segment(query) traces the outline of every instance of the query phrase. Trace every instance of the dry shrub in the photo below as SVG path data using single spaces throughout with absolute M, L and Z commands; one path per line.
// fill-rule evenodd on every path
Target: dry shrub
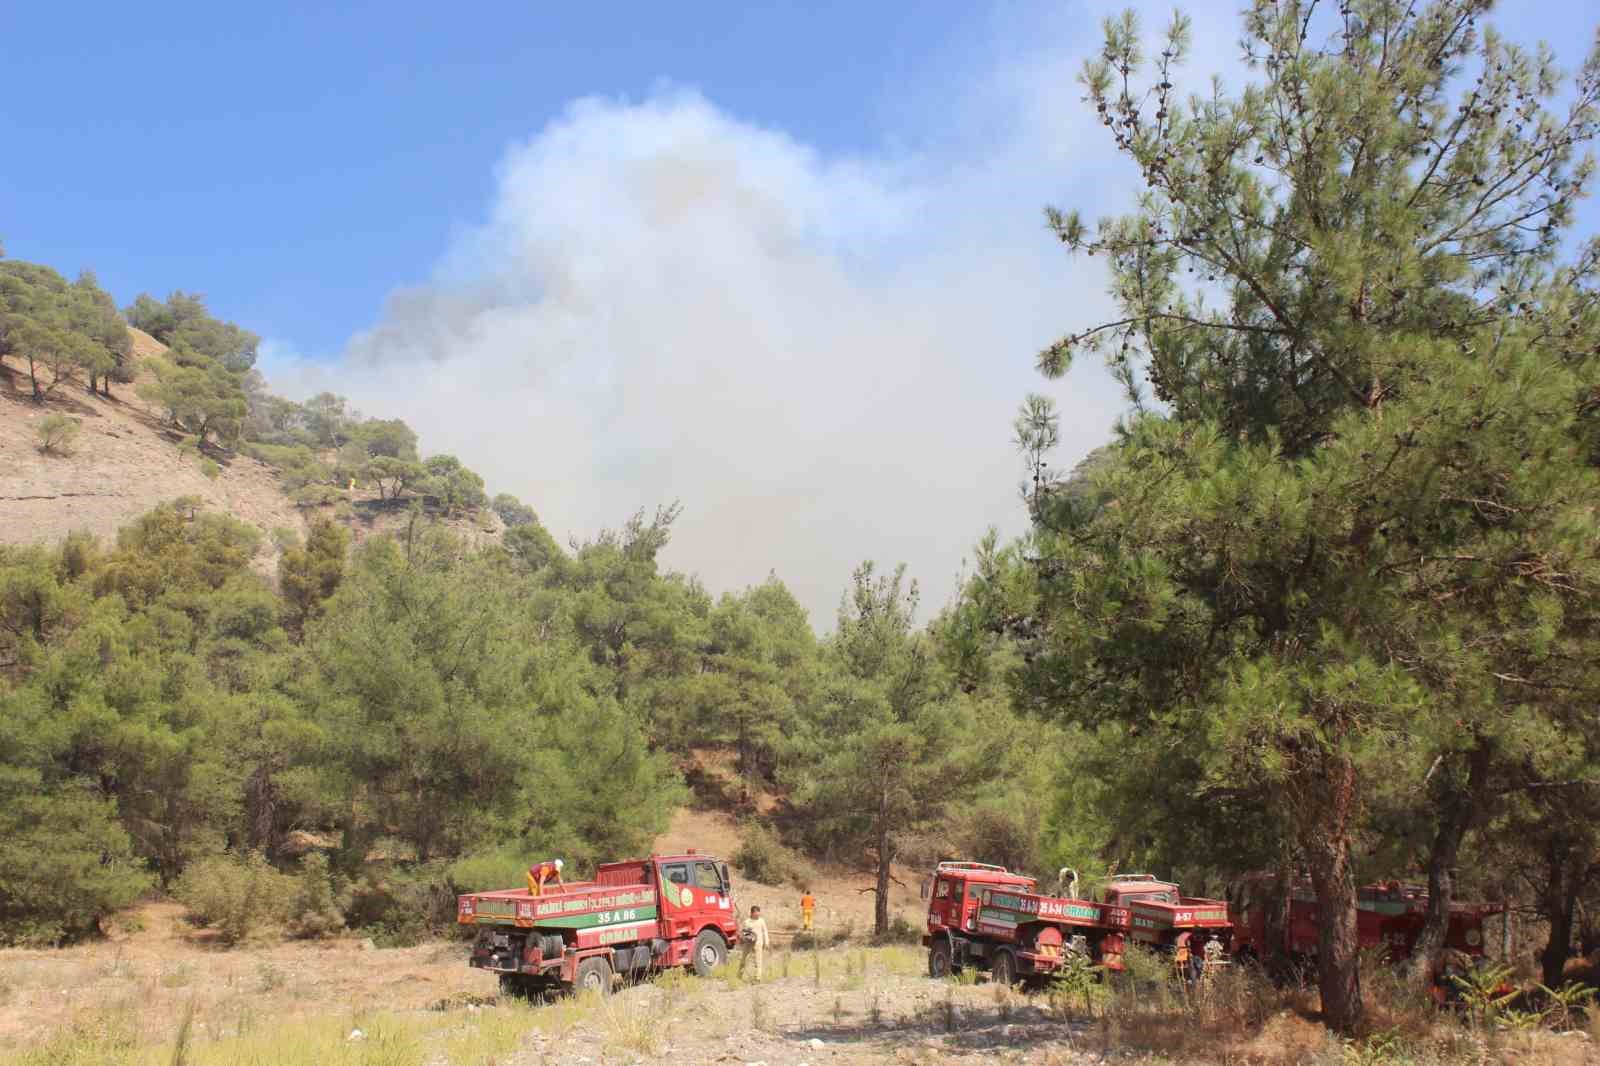
M 626 1061 L 659 1055 L 663 1050 L 672 1018 L 670 1006 L 664 996 L 644 997 L 615 995 L 602 1000 L 599 1010 L 604 1047 Z
M 774 833 L 758 823 L 751 823 L 744 833 L 741 845 L 732 857 L 733 865 L 746 877 L 761 884 L 780 886 L 802 877 L 802 865 L 795 853 L 783 846 Z
M 81 420 L 58 413 L 50 413 L 41 418 L 35 429 L 41 452 L 63 455 L 70 454 L 74 443 L 81 429 Z
M 215 929 L 223 944 L 237 944 L 257 933 L 281 927 L 294 936 L 308 939 L 336 934 L 345 927 L 344 911 L 351 898 L 330 870 L 327 857 L 314 851 L 305 857 L 297 874 L 278 872 L 259 851 L 242 854 L 229 853 L 208 857 L 188 866 L 174 888 L 174 896 L 190 910 L 189 918 L 194 924 Z
M 1231 965 L 1210 971 L 1199 984 L 1188 991 L 1187 1000 L 1193 1015 L 1203 1024 L 1220 1026 L 1236 1031 L 1260 1027 L 1271 1017 L 1292 1004 L 1287 1001 L 1287 990 L 1275 987 L 1259 967 L 1247 965 Z
M 1102 1038 L 1111 1046 L 1121 1046 L 1182 1061 L 1239 1060 L 1270 1065 L 1307 1062 L 1328 1051 L 1325 1029 L 1313 1020 L 1307 995 L 1299 988 L 1275 986 L 1259 967 L 1236 964 L 1213 969 L 1191 986 L 1175 976 L 1169 959 L 1139 947 L 1125 954 L 1126 972 L 1114 978 L 1114 991 L 1106 999 Z
M 237 944 L 256 932 L 275 925 L 282 920 L 284 904 L 291 896 L 295 887 L 292 879 L 274 869 L 259 851 L 242 854 L 226 853 L 201 859 L 187 867 L 175 886 L 173 895 L 189 909 L 191 919 L 195 924 L 214 928 L 223 944 Z

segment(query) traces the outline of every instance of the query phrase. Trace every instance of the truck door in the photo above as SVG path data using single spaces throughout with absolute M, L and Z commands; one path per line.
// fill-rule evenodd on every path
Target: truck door
M 709 860 L 697 860 L 693 863 L 692 874 L 693 907 L 695 923 L 699 928 L 711 923 L 720 926 L 731 935 L 737 935 L 730 890 L 717 863 Z
M 695 907 L 695 893 L 691 886 L 692 874 L 690 861 L 661 863 L 658 872 L 658 888 L 661 900 L 661 924 L 663 936 L 674 939 L 692 936 L 697 931 L 694 927 Z
M 962 901 L 961 882 L 954 878 L 940 877 L 936 881 L 932 898 L 930 902 L 930 911 L 941 926 L 954 930 L 962 930 Z

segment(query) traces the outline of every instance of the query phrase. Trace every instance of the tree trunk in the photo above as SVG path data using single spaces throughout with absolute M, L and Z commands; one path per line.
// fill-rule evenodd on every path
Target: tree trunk
M 736 712 L 737 718 L 737 770 L 740 783 L 740 792 L 739 801 L 741 805 L 750 804 L 752 792 L 750 785 L 750 778 L 752 774 L 749 733 L 747 716 L 742 709 L 745 705 L 741 699 L 740 706 L 741 710 Z
M 248 779 L 246 798 L 249 828 L 250 847 L 265 849 L 268 859 L 274 859 L 279 845 L 277 830 L 277 789 L 269 766 L 261 765 Z
M 880 938 L 888 932 L 888 890 L 891 877 L 891 864 L 894 854 L 891 832 L 890 815 L 890 796 L 887 766 L 881 765 L 877 768 L 879 793 L 876 826 L 877 877 L 875 891 L 874 933 Z
M 1579 950 L 1586 958 L 1600 952 L 1600 916 L 1584 908 L 1580 901 L 1578 921 Z
M 888 933 L 889 918 L 888 895 L 893 852 L 886 826 L 880 825 L 878 837 L 878 856 L 875 907 L 874 926 L 875 935 L 881 937 Z
M 1319 913 L 1318 974 L 1325 1024 L 1339 1034 L 1359 1034 L 1365 1018 L 1360 986 L 1357 905 L 1348 828 L 1355 801 L 1355 768 L 1347 759 L 1331 757 L 1320 773 L 1325 791 L 1303 840 L 1309 860 Z
M 1571 910 L 1563 905 L 1567 898 L 1564 893 L 1559 904 L 1547 908 L 1550 928 L 1549 939 L 1540 956 L 1542 980 L 1546 987 L 1553 989 L 1560 988 L 1564 981 L 1565 966 L 1570 956 L 1573 923 Z
M 1280 864 L 1275 872 L 1268 900 L 1262 904 L 1265 911 L 1263 926 L 1264 942 L 1262 946 L 1261 961 L 1279 968 L 1288 962 L 1290 917 L 1295 878 L 1293 870 L 1287 864 Z
M 1407 966 L 1406 979 L 1426 989 L 1439 969 L 1439 964 L 1448 936 L 1450 908 L 1455 892 L 1454 873 L 1461 845 L 1482 807 L 1480 800 L 1486 788 L 1492 753 L 1488 742 L 1481 739 L 1469 753 L 1468 780 L 1462 788 L 1448 788 L 1442 803 L 1438 828 L 1429 856 L 1429 907 Z
M 1549 988 L 1558 989 L 1564 982 L 1565 965 L 1570 957 L 1575 910 L 1584 881 L 1582 874 L 1584 860 L 1573 853 L 1565 841 L 1558 839 L 1548 845 L 1547 856 L 1548 880 L 1541 900 L 1543 915 L 1549 924 L 1549 939 L 1540 956 L 1543 983 Z

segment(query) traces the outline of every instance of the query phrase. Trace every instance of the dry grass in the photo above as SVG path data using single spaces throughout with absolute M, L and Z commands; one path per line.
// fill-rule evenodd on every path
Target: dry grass
M 544 1050 L 594 1042 L 603 1061 L 647 1060 L 686 1040 L 723 1040 L 751 1031 L 776 1039 L 793 1020 L 786 991 L 754 982 L 727 968 L 721 980 L 703 980 L 678 970 L 608 998 L 593 993 L 537 1004 L 495 997 L 493 978 L 465 966 L 459 947 L 446 944 L 372 953 L 351 945 L 321 947 L 297 943 L 232 951 L 204 950 L 165 938 L 159 914 L 150 935 L 164 943 L 165 955 L 127 944 L 52 953 L 0 952 L 0 989 L 52 1017 L 14 1034 L 0 1050 L 0 1064 L 108 1066 L 306 1066 L 313 1063 L 419 1066 L 543 1061 Z M 837 1027 L 855 1012 L 844 1007 L 844 996 L 870 978 L 903 980 L 922 966 L 919 951 L 898 947 L 810 952 L 830 991 L 820 1013 Z M 787 981 L 786 989 L 809 988 L 809 978 Z M 62 998 L 60 982 L 75 983 L 79 990 Z M 63 1000 L 58 1010 L 45 1008 L 52 994 Z
M 1253 969 L 1224 969 L 1190 990 L 1155 958 L 1134 958 L 1131 978 L 1033 996 L 975 979 L 928 981 L 922 951 L 908 947 L 839 948 L 794 960 L 789 978 L 771 964 L 763 983 L 729 969 L 708 981 L 678 970 L 606 998 L 591 994 L 539 1004 L 495 999 L 492 978 L 465 966 L 458 947 L 438 945 L 374 953 L 347 946 L 282 945 L 227 952 L 187 948 L 153 956 L 132 941 L 97 952 L 0 953 L 0 990 L 11 998 L 0 1015 L 10 1021 L 77 979 L 52 1023 L 0 1050 L 0 1063 L 22 1066 L 310 1066 L 442 1066 L 556 1062 L 745 1061 L 984 1062 L 1082 1063 L 1084 1052 L 1156 1062 L 1262 1066 L 1442 1066 L 1446 1063 L 1567 1066 L 1600 1061 L 1600 1023 L 1584 1019 L 1590 1033 L 1569 1035 L 1465 1024 L 1403 995 L 1401 986 L 1370 981 L 1374 1032 L 1356 1042 L 1334 1039 L 1319 1025 L 1315 993 L 1274 986 Z M 818 1056 L 814 1038 L 835 1049 Z
M 1514 1066 L 1574 1066 L 1600 1063 L 1600 1018 L 1587 1017 L 1590 1032 L 1556 1032 L 1539 1024 L 1537 1015 L 1511 1012 L 1489 1017 L 1439 1011 L 1428 998 L 1387 971 L 1365 974 L 1370 1032 L 1358 1039 L 1338 1039 L 1320 1023 L 1320 1001 L 1313 990 L 1275 986 L 1254 968 L 1228 968 L 1209 975 L 1197 986 L 1188 987 L 1152 966 L 1150 959 L 1133 958 L 1133 974 L 1093 997 L 1092 1013 L 1098 1018 L 1092 1040 L 1101 1050 L 1149 1054 L 1173 1062 L 1265 1066 L 1445 1066 L 1470 1063 Z
M 376 952 L 363 951 L 358 940 L 265 944 L 234 951 L 217 950 L 191 938 L 175 904 L 152 904 L 140 909 L 137 931 L 113 941 L 57 950 L 0 950 L 0 988 L 6 1001 L 0 1012 L 0 1060 L 46 1043 L 77 1026 L 105 1028 L 121 1004 L 132 1007 L 127 1023 L 137 1039 L 148 1043 L 170 1038 L 192 1003 L 197 1041 L 236 1031 L 241 1017 L 286 1025 L 327 1015 L 335 1003 L 343 1013 L 423 1011 L 442 1000 L 492 999 L 498 989 L 493 977 L 466 967 L 462 945 L 440 944 Z

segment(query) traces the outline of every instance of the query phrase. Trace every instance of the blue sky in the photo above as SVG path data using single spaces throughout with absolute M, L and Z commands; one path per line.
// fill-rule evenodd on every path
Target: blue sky
M 0 125 L 9 163 L 0 169 L 0 234 L 14 257 L 43 260 L 69 272 L 91 264 L 120 299 L 179 287 L 205 290 L 220 311 L 309 352 L 335 354 L 354 330 L 371 323 L 390 288 L 426 275 L 456 229 L 479 219 L 493 190 L 495 165 L 511 142 L 534 133 L 573 99 L 593 95 L 643 98 L 663 79 L 688 84 L 749 121 L 779 127 L 823 152 L 860 150 L 887 137 L 877 107 L 887 86 L 913 76 L 977 31 L 988 17 L 974 4 L 936 0 L 911 6 L 809 0 L 806 4 L 396 3 L 290 4 L 0 4 L 0 52 L 7 99 Z
M 667 559 L 721 592 L 761 580 L 775 568 L 825 627 L 856 561 L 909 562 L 931 610 L 945 602 L 967 549 L 986 527 L 1022 528 L 1009 420 L 1026 391 L 1050 391 L 1064 410 L 1063 464 L 1105 440 L 1122 402 L 1100 367 L 1077 367 L 1064 382 L 1044 383 L 1031 370 L 1038 348 L 1108 310 L 1099 262 L 1065 259 L 1041 226 L 1043 203 L 1081 207 L 1090 218 L 1128 208 L 1133 181 L 1080 101 L 1074 75 L 1099 41 L 1099 20 L 1123 2 L 742 3 L 201 5 L 0 3 L 0 234 L 9 255 L 72 271 L 91 266 L 120 300 L 180 288 L 206 292 L 215 311 L 262 334 L 268 379 L 290 395 L 331 387 L 374 416 L 407 418 L 429 452 L 450 452 L 533 505 L 559 538 L 584 536 L 662 501 L 685 504 Z M 1595 14 L 1572 2 L 1506 5 L 1494 21 L 1516 40 L 1548 39 L 1570 70 L 1593 39 Z M 1195 54 L 1180 83 L 1201 87 L 1213 70 L 1237 86 L 1238 0 L 1184 5 L 1195 18 Z M 1165 18 L 1167 4 L 1141 3 L 1149 26 Z M 1579 216 L 1591 233 L 1600 215 L 1591 201 Z

